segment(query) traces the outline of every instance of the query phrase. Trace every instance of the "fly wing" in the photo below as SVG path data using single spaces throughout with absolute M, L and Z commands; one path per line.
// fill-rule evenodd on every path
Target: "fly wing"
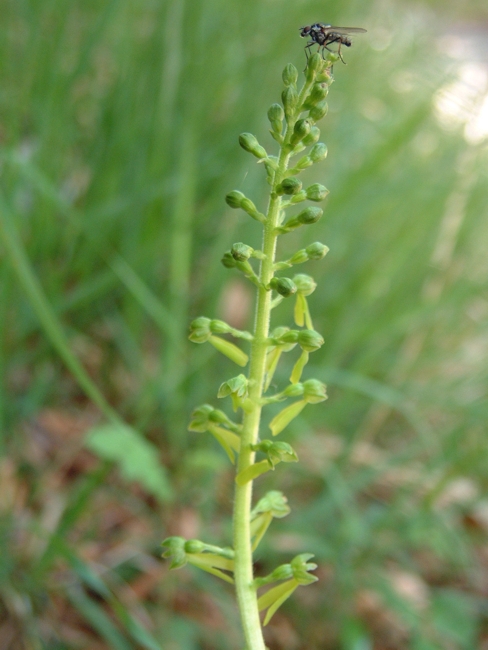
M 362 28 L 350 27 L 341 27 L 331 26 L 327 25 L 326 28 L 327 31 L 336 33 L 340 34 L 363 33 L 367 32 L 367 30 Z

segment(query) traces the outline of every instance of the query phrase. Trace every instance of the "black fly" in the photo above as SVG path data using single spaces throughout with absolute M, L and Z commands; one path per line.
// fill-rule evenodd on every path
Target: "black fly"
M 301 37 L 307 37 L 311 39 L 304 48 L 308 59 L 309 55 L 308 49 L 314 45 L 318 45 L 318 51 L 322 50 L 322 56 L 324 53 L 324 49 L 331 51 L 328 46 L 334 43 L 338 43 L 338 48 L 337 53 L 342 62 L 345 63 L 341 53 L 341 46 L 350 47 L 352 43 L 347 34 L 360 33 L 364 33 L 368 31 L 362 28 L 348 27 L 337 27 L 321 23 L 316 23 L 312 25 L 300 28 L 300 33 Z

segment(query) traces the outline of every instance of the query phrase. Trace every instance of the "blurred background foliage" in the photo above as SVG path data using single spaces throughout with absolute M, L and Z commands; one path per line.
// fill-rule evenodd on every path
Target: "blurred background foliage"
M 302 463 L 259 480 L 256 492 L 283 488 L 293 513 L 275 524 L 260 550 L 258 571 L 266 573 L 301 551 L 317 555 L 319 583 L 297 592 L 265 629 L 270 650 L 419 650 L 488 648 L 488 447 L 486 443 L 488 328 L 487 246 L 488 22 L 485 2 L 346 1 L 339 3 L 238 0 L 2 0 L 0 114 L 1 157 L 0 406 L 0 649 L 242 650 L 237 613 L 228 586 L 188 568 L 172 574 L 160 559 L 160 541 L 170 533 L 229 544 L 233 478 L 224 454 L 210 439 L 185 431 L 192 408 L 205 401 L 215 403 L 216 388 L 236 370 L 207 346 L 192 346 L 186 341 L 189 319 L 202 314 L 226 319 L 236 327 L 252 327 L 251 289 L 218 261 L 235 240 L 259 247 L 260 228 L 224 205 L 224 193 L 239 188 L 262 206 L 267 192 L 262 169 L 236 144 L 239 132 L 250 131 L 273 152 L 265 111 L 281 96 L 281 69 L 290 61 L 300 69 L 305 59 L 297 28 L 318 21 L 368 28 L 344 54 L 348 66 L 337 65 L 322 137 L 330 149 L 327 161 L 305 174 L 332 191 L 321 223 L 283 238 L 283 258 L 310 241 L 321 240 L 332 249 L 324 261 L 302 268 L 320 283 L 310 301 L 315 326 L 327 342 L 312 358 L 307 373 L 328 383 L 329 402 L 310 409 L 282 435 L 296 447 Z M 277 308 L 274 325 L 291 323 L 291 305 Z M 276 377 L 277 387 L 286 382 L 293 360 Z

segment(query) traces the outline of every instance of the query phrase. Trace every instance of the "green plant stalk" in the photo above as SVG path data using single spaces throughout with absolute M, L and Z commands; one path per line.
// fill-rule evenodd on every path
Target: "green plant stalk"
M 251 346 L 249 374 L 249 393 L 252 409 L 244 414 L 241 438 L 241 447 L 236 472 L 241 472 L 254 463 L 255 455 L 251 448 L 251 444 L 256 444 L 259 434 L 262 408 L 261 401 L 265 376 L 265 365 L 271 313 L 271 292 L 265 289 L 274 275 L 274 267 L 276 252 L 276 245 L 279 234 L 277 230 L 282 198 L 272 192 L 269 203 L 263 237 L 263 251 L 266 257 L 261 261 L 259 277 L 262 286 L 258 288 L 254 333 L 254 339 Z M 250 524 L 253 480 L 242 486 L 236 485 L 235 492 L 233 526 L 233 533 L 235 557 L 234 562 L 234 578 L 242 625 L 247 645 L 247 650 L 266 650 L 259 615 L 256 590 L 253 586 L 253 563 Z M 290 154 L 286 152 L 294 127 L 299 115 L 298 109 L 293 119 L 288 123 L 278 161 L 278 167 L 273 178 L 273 188 L 282 181 L 288 168 Z M 306 80 L 299 94 L 297 106 L 300 107 L 313 81 Z

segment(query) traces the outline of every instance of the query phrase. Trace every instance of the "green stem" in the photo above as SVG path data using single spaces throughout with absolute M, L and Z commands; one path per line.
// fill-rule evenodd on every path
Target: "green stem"
M 264 289 L 273 277 L 277 238 L 280 234 L 275 230 L 278 225 L 282 198 L 272 191 L 268 207 L 266 223 L 264 224 L 263 245 L 262 249 L 265 256 L 261 262 L 259 278 L 261 285 L 258 289 L 254 336 L 251 347 L 249 377 L 249 396 L 253 406 L 251 411 L 244 413 L 240 452 L 236 472 L 238 473 L 246 469 L 255 462 L 255 454 L 250 447 L 258 441 L 262 408 L 261 401 L 265 376 L 267 341 L 269 334 L 271 307 L 271 292 Z M 266 650 L 259 616 L 256 590 L 252 585 L 253 577 L 253 560 L 250 525 L 250 514 L 252 503 L 252 481 L 240 486 L 236 484 L 234 507 L 234 577 L 243 630 L 247 645 L 246 650 Z M 286 152 L 286 146 L 290 140 L 295 123 L 299 116 L 299 107 L 293 119 L 288 123 L 283 144 L 281 148 L 273 185 L 274 187 L 284 179 L 287 170 L 290 154 Z M 306 81 L 299 95 L 297 106 L 301 106 L 312 82 Z

